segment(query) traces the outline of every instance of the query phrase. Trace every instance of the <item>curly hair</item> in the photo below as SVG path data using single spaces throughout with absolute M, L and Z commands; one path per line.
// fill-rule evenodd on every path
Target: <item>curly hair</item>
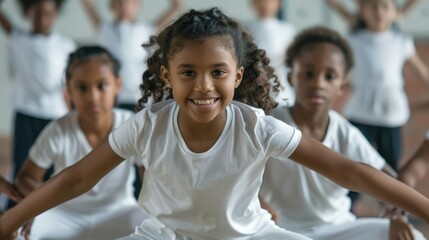
M 295 37 L 293 41 L 288 48 L 286 52 L 286 64 L 289 69 L 292 69 L 293 63 L 296 57 L 300 54 L 302 50 L 311 45 L 321 43 L 328 43 L 333 45 L 340 49 L 344 57 L 345 63 L 345 69 L 347 73 L 353 68 L 354 62 L 352 49 L 346 39 L 343 38 L 340 34 L 335 31 L 325 27 L 311 27 L 301 32 Z
M 244 67 L 244 75 L 240 85 L 235 91 L 233 99 L 255 107 L 261 108 L 268 112 L 277 105 L 273 98 L 269 96 L 271 91 L 278 92 L 279 87 L 279 83 L 273 69 L 269 64 L 270 62 L 264 50 L 258 49 L 250 34 L 245 31 L 239 23 L 225 15 L 217 8 L 212 8 L 204 11 L 191 10 L 183 15 L 177 20 L 162 31 L 156 36 L 151 36 L 148 43 L 141 45 L 151 53 L 147 61 L 148 68 L 143 74 L 142 84 L 139 86 L 143 96 L 138 102 L 137 111 L 144 108 L 150 96 L 156 102 L 174 98 L 171 89 L 167 88 L 161 76 L 160 69 L 162 65 L 168 67 L 168 58 L 180 51 L 183 46 L 185 41 L 193 41 L 215 36 L 230 36 L 228 42 L 232 40 L 231 44 L 226 44 L 236 59 L 238 65 Z

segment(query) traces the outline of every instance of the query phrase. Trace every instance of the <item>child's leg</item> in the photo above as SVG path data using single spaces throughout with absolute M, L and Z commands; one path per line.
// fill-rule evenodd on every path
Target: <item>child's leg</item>
M 385 240 L 389 240 L 389 236 L 390 220 L 385 218 L 359 218 L 354 221 L 342 224 L 328 226 L 320 228 L 311 233 L 305 234 L 311 237 L 320 240 L 345 240 L 343 239 L 352 240 L 370 239 Z M 414 240 L 424 240 L 426 239 L 420 231 L 414 229 Z
M 266 227 L 251 238 L 249 239 L 256 240 L 282 240 L 286 239 L 289 240 L 310 240 L 310 238 L 306 237 L 303 235 L 285 230 L 281 228 L 273 224 L 268 224 Z

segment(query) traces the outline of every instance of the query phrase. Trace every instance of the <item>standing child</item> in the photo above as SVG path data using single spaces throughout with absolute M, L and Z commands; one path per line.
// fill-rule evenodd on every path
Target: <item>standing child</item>
M 406 94 L 404 88 L 404 81 L 402 72 L 404 68 L 409 68 L 415 72 L 419 78 L 429 83 L 429 72 L 416 53 L 412 39 L 401 32 L 391 30 L 391 25 L 396 15 L 396 7 L 393 0 L 361 0 L 362 17 L 366 27 L 352 32 L 349 36 L 350 43 L 355 53 L 356 66 L 354 70 L 351 95 L 344 109 L 345 114 L 354 125 L 358 127 L 392 167 L 397 168 L 401 152 L 401 128 L 409 118 L 409 108 Z
M 349 44 L 337 33 L 324 27 L 314 27 L 301 32 L 294 40 L 287 52 L 287 64 L 291 71 L 288 77 L 291 84 L 296 91 L 296 103 L 292 108 L 280 105 L 272 111 L 271 115 L 282 121 L 299 129 L 305 134 L 322 143 L 331 149 L 346 156 L 359 163 L 368 165 L 386 172 L 391 172 L 383 159 L 364 137 L 362 133 L 336 112 L 330 109 L 341 93 L 347 82 L 348 74 L 353 65 L 353 57 Z M 292 231 L 297 232 L 318 240 L 369 239 L 391 239 L 401 239 L 400 236 L 413 236 L 412 226 L 407 223 L 399 216 L 393 215 L 391 225 L 388 219 L 378 218 L 356 218 L 350 211 L 351 200 L 347 196 L 348 190 L 336 184 L 319 174 L 292 161 L 284 161 L 273 158 L 268 160 L 260 195 L 269 207 L 277 214 L 279 226 Z M 425 239 L 420 232 L 415 231 L 413 239 Z M 283 176 L 288 176 L 286 181 Z
M 0 23 L 3 28 L 10 38 L 10 64 L 15 82 L 15 87 L 13 91 L 15 113 L 13 143 L 13 164 L 14 166 L 13 177 L 15 177 L 25 160 L 29 149 L 41 131 L 48 122 L 64 115 L 67 111 L 67 107 L 64 98 L 64 94 L 62 78 L 68 54 L 75 48 L 74 42 L 70 39 L 52 30 L 54 24 L 62 1 L 56 0 L 33 0 L 25 3 L 23 11 L 27 11 L 31 21 L 31 31 L 26 32 L 12 26 L 4 14 L 0 10 Z
M 272 117 L 263 115 L 260 110 L 251 107 L 247 104 L 269 111 L 276 105 L 270 95 L 272 71 L 264 52 L 256 47 L 250 35 L 243 31 L 239 24 L 214 7 L 205 11 L 191 10 L 153 38 L 149 45 L 154 51 L 148 62 L 148 68 L 143 77 L 144 96 L 152 95 L 155 102 L 160 102 L 142 110 L 111 133 L 108 140 L 103 142 L 80 161 L 68 168 L 34 191 L 16 206 L 0 217 L 0 238 L 8 240 L 11 233 L 27 221 L 44 211 L 84 193 L 126 158 L 137 155 L 145 167 L 144 184 L 139 200 L 140 205 L 149 216 L 132 235 L 124 239 L 309 239 L 300 235 L 278 228 L 270 218 L 269 213 L 262 209 L 258 197 L 267 158 L 275 157 L 289 162 L 289 158 L 316 171 L 346 187 L 366 192 L 407 210 L 429 223 L 429 200 L 411 188 L 370 167 L 358 164 L 330 150 L 311 138 L 301 135 L 300 131 Z
M 423 179 L 427 173 L 429 169 L 429 129 L 426 134 L 425 139 L 419 148 L 416 152 L 411 158 L 399 171 L 399 179 L 403 182 L 412 187 L 415 187 L 419 181 Z
M 121 85 L 121 80 L 119 76 L 119 62 L 105 49 L 96 46 L 80 47 L 70 55 L 65 72 L 67 88 L 72 104 L 75 109 L 63 117 L 50 123 L 42 132 L 31 149 L 27 160 L 16 178 L 16 186 L 26 196 L 41 184 L 43 175 L 53 164 L 55 174 L 74 164 L 105 139 L 112 130 L 133 115 L 132 111 L 114 109 L 115 100 Z M 74 199 L 49 210 L 35 218 L 30 230 L 28 225 L 23 231 L 22 235 L 35 239 L 110 239 L 128 234 L 143 220 L 143 214 L 133 196 L 134 162 L 126 160 L 102 179 L 86 193 Z
M 181 0 L 171 0 L 171 7 L 157 22 L 155 26 L 145 23 L 136 21 L 140 10 L 141 0 L 110 0 L 110 7 L 114 17 L 114 22 L 103 22 L 97 12 L 93 5 L 92 0 L 82 0 L 82 3 L 93 25 L 99 32 L 99 43 L 108 49 L 112 54 L 118 58 L 122 66 L 120 74 L 123 80 L 123 86 L 118 96 L 118 107 L 130 110 L 135 111 L 137 101 L 141 95 L 140 91 L 138 87 L 141 81 L 143 72 L 146 71 L 144 63 L 147 57 L 147 52 L 140 46 L 144 42 L 148 42 L 151 35 L 155 34 L 156 31 L 166 25 L 179 10 L 181 6 Z
M 280 20 L 277 17 L 281 7 L 282 0 L 250 0 L 253 8 L 256 14 L 257 19 L 247 23 L 252 33 L 259 48 L 261 48 L 265 50 L 270 60 L 270 62 L 276 71 L 280 82 L 280 90 L 277 96 L 273 96 L 281 102 L 286 101 L 289 105 L 293 105 L 295 98 L 295 94 L 292 88 L 287 81 L 285 77 L 287 74 L 287 69 L 284 64 L 284 53 L 295 34 L 295 28 L 288 22 Z

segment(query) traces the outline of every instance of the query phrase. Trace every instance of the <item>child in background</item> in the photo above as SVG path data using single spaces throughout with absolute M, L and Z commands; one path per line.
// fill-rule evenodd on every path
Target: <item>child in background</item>
M 390 174 L 392 170 L 366 139 L 361 132 L 331 108 L 347 83 L 348 75 L 353 66 L 353 58 L 352 51 L 346 40 L 334 31 L 321 27 L 314 27 L 301 32 L 290 46 L 286 55 L 286 63 L 291 70 L 288 76 L 289 81 L 296 91 L 296 101 L 293 107 L 279 105 L 270 114 L 280 120 L 301 130 L 305 134 L 322 143 L 331 149 L 361 164 L 365 164 Z M 303 234 L 311 238 L 320 240 L 387 239 L 398 239 L 402 236 L 413 236 L 413 228 L 400 216 L 392 216 L 392 224 L 389 224 L 389 219 L 379 218 L 357 218 L 349 211 L 351 204 L 347 190 L 319 174 L 292 161 L 284 161 L 273 158 L 268 160 L 260 195 L 267 206 L 278 218 L 278 225 L 286 229 Z M 414 239 L 425 239 L 420 232 L 414 231 Z
M 119 62 L 106 50 L 97 46 L 87 46 L 78 49 L 70 54 L 65 73 L 67 90 L 72 104 L 75 109 L 59 119 L 52 122 L 43 130 L 30 150 L 27 160 L 19 172 L 15 182 L 20 192 L 27 195 L 40 185 L 45 171 L 54 165 L 55 174 L 72 165 L 105 139 L 111 131 L 133 115 L 133 112 L 114 108 L 115 100 L 121 86 L 121 80 L 119 76 Z M 36 217 L 33 224 L 26 225 L 21 233 L 25 237 L 35 240 L 40 239 L 111 239 L 128 234 L 143 221 L 143 214 L 137 202 L 133 196 L 134 161 L 128 160 L 123 162 L 116 168 L 102 179 L 86 193 L 74 199 L 49 210 Z
M 252 6 L 256 14 L 257 19 L 248 23 L 248 26 L 254 37 L 258 47 L 265 50 L 270 60 L 270 62 L 276 71 L 280 82 L 280 92 L 274 97 L 281 102 L 286 101 L 289 105 L 293 105 L 295 100 L 295 94 L 292 88 L 287 81 L 285 76 L 287 75 L 287 69 L 284 64 L 284 53 L 295 34 L 295 29 L 292 24 L 278 19 L 277 16 L 281 8 L 282 0 L 251 0 Z
M 410 187 L 368 166 L 356 163 L 326 147 L 292 127 L 272 117 L 263 115 L 260 110 L 250 106 L 262 108 L 267 112 L 277 105 L 270 95 L 273 69 L 269 65 L 263 50 L 257 48 L 249 34 L 242 30 L 241 25 L 214 8 L 203 11 L 189 11 L 151 40 L 149 46 L 154 52 L 148 59 L 148 69 L 143 76 L 143 98 L 139 102 L 141 107 L 145 107 L 148 96 L 152 96 L 156 104 L 142 110 L 111 133 L 108 139 L 99 145 L 80 161 L 66 169 L 28 195 L 25 199 L 0 217 L 0 238 L 8 240 L 10 235 L 24 223 L 42 212 L 77 196 L 88 190 L 125 159 L 137 155 L 145 168 L 144 183 L 139 200 L 140 205 L 149 216 L 133 234 L 123 239 L 309 239 L 303 236 L 281 229 L 271 221 L 269 213 L 261 208 L 258 196 L 267 159 L 273 157 L 287 161 L 291 159 L 321 174 L 342 186 L 365 192 L 407 210 L 429 223 L 429 200 Z
M 143 42 L 148 42 L 151 35 L 155 34 L 157 30 L 165 26 L 180 9 L 182 0 L 171 0 L 171 6 L 157 22 L 155 26 L 145 23 L 137 22 L 137 18 L 141 8 L 141 0 L 110 0 L 110 6 L 114 16 L 114 22 L 103 22 L 97 12 L 93 5 L 92 0 L 82 0 L 82 3 L 93 25 L 99 33 L 99 43 L 108 49 L 112 54 L 118 58 L 122 66 L 120 74 L 123 80 L 123 86 L 118 96 L 118 107 L 130 110 L 135 111 L 136 104 L 141 94 L 138 87 L 141 81 L 146 64 L 144 64 L 147 57 L 147 53 L 141 46 Z
M 363 0 L 356 0 L 354 1 L 358 9 L 356 13 L 351 12 L 347 9 L 344 6 L 339 0 L 326 0 L 326 3 L 343 18 L 352 29 L 357 28 L 365 23 L 362 19 L 362 4 Z M 400 9 L 398 9 L 393 25 L 397 24 L 397 21 L 399 21 L 415 7 L 420 0 L 407 0 Z
M 52 30 L 62 3 L 60 0 L 35 0 L 26 2 L 23 6 L 23 11 L 28 13 L 31 23 L 31 30 L 28 32 L 23 31 L 11 25 L 6 16 L 0 10 L 0 23 L 4 30 L 9 36 L 10 52 L 10 64 L 15 86 L 13 92 L 13 100 L 15 111 L 13 143 L 13 179 L 25 161 L 29 149 L 41 131 L 49 121 L 61 117 L 68 111 L 64 96 L 64 92 L 62 78 L 68 54 L 75 49 L 75 43 L 70 39 Z
M 181 0 L 171 0 L 171 7 L 157 22 L 155 26 L 136 21 L 141 8 L 141 0 L 110 0 L 110 6 L 114 16 L 114 22 L 103 22 L 97 12 L 93 5 L 92 0 L 82 0 L 82 3 L 93 25 L 98 31 L 100 44 L 108 49 L 120 62 L 122 67 L 120 74 L 123 80 L 122 88 L 118 96 L 117 107 L 134 111 L 141 94 L 139 87 L 138 87 L 141 82 L 143 72 L 147 69 L 145 63 L 148 53 L 141 46 L 143 42 L 148 42 L 151 35 L 155 34 L 156 31 L 166 25 L 179 10 L 181 6 Z M 135 191 L 134 196 L 138 199 L 140 187 L 143 185 L 138 177 L 134 183 Z M 136 166 L 136 173 L 139 171 Z
M 411 158 L 399 171 L 399 179 L 403 182 L 412 187 L 416 187 L 417 183 L 423 179 L 426 175 L 429 169 L 429 129 L 426 134 L 425 139 L 419 148 L 416 152 Z

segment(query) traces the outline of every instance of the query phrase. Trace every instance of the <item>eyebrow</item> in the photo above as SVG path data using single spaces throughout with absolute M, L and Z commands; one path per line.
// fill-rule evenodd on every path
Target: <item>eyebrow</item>
M 196 66 L 197 65 L 189 64 L 180 64 L 176 67 L 179 68 L 192 68 Z M 223 67 L 228 66 L 228 64 L 224 62 L 219 63 L 211 64 L 210 67 Z

